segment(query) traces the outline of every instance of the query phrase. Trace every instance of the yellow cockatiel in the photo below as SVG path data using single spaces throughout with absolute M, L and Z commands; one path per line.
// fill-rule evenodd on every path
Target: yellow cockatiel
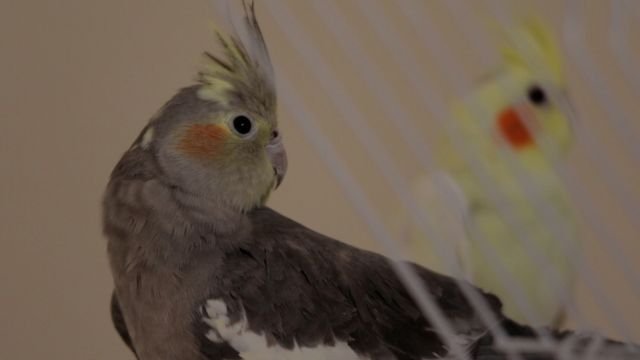
M 534 321 L 542 325 L 559 325 L 564 315 L 564 307 L 575 278 L 575 271 L 568 256 L 580 256 L 575 234 L 575 225 L 566 192 L 554 166 L 566 155 L 572 138 L 571 123 L 572 111 L 566 93 L 561 54 L 550 31 L 538 21 L 528 21 L 520 28 L 510 31 L 502 54 L 503 64 L 465 99 L 453 107 L 448 143 L 438 150 L 443 171 L 421 177 L 416 184 L 416 198 L 439 235 L 432 240 L 413 224 L 407 226 L 403 235 L 414 255 L 413 260 L 439 271 L 464 277 L 479 286 L 497 294 L 504 300 L 506 313 L 519 320 Z

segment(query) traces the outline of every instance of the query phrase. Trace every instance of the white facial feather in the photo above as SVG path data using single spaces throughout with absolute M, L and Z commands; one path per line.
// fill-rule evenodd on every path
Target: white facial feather
M 154 132 L 154 128 L 153 127 L 149 127 L 145 132 L 143 135 L 141 143 L 141 147 L 144 149 L 146 149 L 152 141 L 153 139 Z

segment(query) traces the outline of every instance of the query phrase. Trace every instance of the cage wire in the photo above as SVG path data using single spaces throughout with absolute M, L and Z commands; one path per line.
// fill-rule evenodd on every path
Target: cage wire
M 537 339 L 510 338 L 500 326 L 485 298 L 463 280 L 465 274 L 453 273 L 462 291 L 496 340 L 496 345 L 513 359 L 521 359 L 523 351 L 553 354 L 559 359 L 597 359 L 605 343 L 598 334 L 600 324 L 575 303 L 575 297 L 559 279 L 561 270 L 536 249 L 534 235 L 518 230 L 523 220 L 503 205 L 503 195 L 493 186 L 488 166 L 475 160 L 473 151 L 457 134 L 464 130 L 451 121 L 450 99 L 444 96 L 432 74 L 425 70 L 416 51 L 424 52 L 451 89 L 462 96 L 478 85 L 462 58 L 441 36 L 445 30 L 439 28 L 432 7 L 439 7 L 440 15 L 445 14 L 473 57 L 487 71 L 495 68 L 499 44 L 488 35 L 494 27 L 507 34 L 518 26 L 524 14 L 533 10 L 512 1 L 486 0 L 475 2 L 472 9 L 469 2 L 457 1 L 426 2 L 417 0 L 398 0 L 393 2 L 397 12 L 391 17 L 383 1 L 354 0 L 349 3 L 363 19 L 364 28 L 356 29 L 338 0 L 318 0 L 295 4 L 281 1 L 259 2 L 259 18 L 277 28 L 287 44 L 302 60 L 305 73 L 337 110 L 340 122 L 353 133 L 354 141 L 370 155 L 376 172 L 403 206 L 408 219 L 431 244 L 432 251 L 453 269 L 453 259 L 442 246 L 447 236 L 412 192 L 411 178 L 404 176 L 384 138 L 370 126 L 365 109 L 358 106 L 344 79 L 337 76 L 330 66 L 332 54 L 323 53 L 315 44 L 309 25 L 299 20 L 300 7 L 314 14 L 322 29 L 348 61 L 361 85 L 359 90 L 374 99 L 386 118 L 395 122 L 393 127 L 422 172 L 429 173 L 438 170 L 433 148 L 416 122 L 415 112 L 408 110 L 393 84 L 399 81 L 420 98 L 420 117 L 432 119 L 471 171 L 473 178 L 510 228 L 509 234 L 523 245 L 572 321 L 572 327 L 586 332 L 560 340 L 554 339 L 547 327 L 536 327 Z M 579 220 L 578 239 L 588 233 L 595 239 L 601 256 L 609 259 L 631 297 L 640 301 L 640 278 L 632 255 L 621 246 L 619 224 L 638 232 L 639 192 L 632 186 L 634 178 L 624 175 L 640 161 L 639 129 L 632 116 L 635 104 L 624 101 L 640 96 L 639 48 L 633 41 L 640 19 L 640 2 L 632 0 L 614 0 L 602 2 L 566 0 L 562 14 L 538 13 L 536 17 L 556 19 L 555 34 L 564 51 L 566 68 L 571 68 L 569 90 L 578 90 L 597 112 L 588 116 L 602 116 L 598 129 L 587 128 L 579 119 L 586 115 L 577 107 L 574 151 L 580 151 L 591 168 L 589 175 L 608 201 L 606 210 L 594 200 L 592 188 L 577 174 L 561 166 L 559 170 Z M 311 109 L 310 100 L 300 94 L 291 75 L 275 62 L 280 103 L 322 158 L 348 200 L 392 262 L 393 268 L 451 351 L 460 359 L 470 359 L 465 349 L 456 340 L 455 325 L 447 318 L 409 265 L 401 260 L 408 259 L 408 249 L 386 222 L 387 210 L 376 205 L 346 161 Z M 511 157 L 502 155 L 499 160 L 503 162 L 536 215 L 546 226 L 546 232 L 561 245 L 562 254 L 579 275 L 589 297 L 605 316 L 604 320 L 620 339 L 629 342 L 638 341 L 633 332 L 637 326 L 627 314 L 638 310 L 622 308 L 607 292 L 601 268 L 574 253 L 565 232 L 562 216 L 555 208 L 544 206 L 526 169 Z M 513 277 L 498 249 L 493 248 L 487 234 L 480 233 L 477 240 L 486 262 L 505 287 L 509 298 L 532 325 L 537 322 L 523 284 Z M 392 73 L 367 52 L 360 37 L 363 33 L 373 39 L 395 68 Z M 398 18 L 421 39 L 420 43 L 409 43 L 397 28 Z M 229 2 L 215 1 L 217 14 L 229 14 Z M 482 104 L 474 104 L 473 113 L 488 114 L 493 110 Z M 604 221 L 601 211 L 616 213 L 616 223 Z M 536 57 L 529 59 L 531 67 L 544 67 Z M 602 37 L 603 49 L 596 46 L 594 35 Z M 579 352 L 574 349 L 578 344 L 583 347 Z

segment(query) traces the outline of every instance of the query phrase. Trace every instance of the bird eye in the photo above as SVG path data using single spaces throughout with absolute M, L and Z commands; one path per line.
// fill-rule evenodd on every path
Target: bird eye
M 241 136 L 245 136 L 251 133 L 253 126 L 253 121 L 248 117 L 244 115 L 239 115 L 233 118 L 232 123 L 233 130 Z
M 545 92 L 541 87 L 537 85 L 533 85 L 528 89 L 527 94 L 528 98 L 530 102 L 537 106 L 541 106 L 546 105 L 548 101 L 547 96 Z

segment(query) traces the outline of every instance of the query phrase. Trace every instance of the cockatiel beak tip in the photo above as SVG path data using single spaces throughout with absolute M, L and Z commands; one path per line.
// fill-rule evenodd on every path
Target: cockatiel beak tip
M 286 151 L 280 137 L 276 137 L 266 146 L 266 150 L 270 160 L 276 178 L 276 182 L 275 186 L 276 190 L 282 182 L 286 174 L 288 164 L 287 159 Z
M 279 187 L 282 182 L 284 178 L 284 174 L 279 172 L 274 166 L 274 171 L 276 175 L 276 182 L 274 190 L 275 189 L 277 189 Z

